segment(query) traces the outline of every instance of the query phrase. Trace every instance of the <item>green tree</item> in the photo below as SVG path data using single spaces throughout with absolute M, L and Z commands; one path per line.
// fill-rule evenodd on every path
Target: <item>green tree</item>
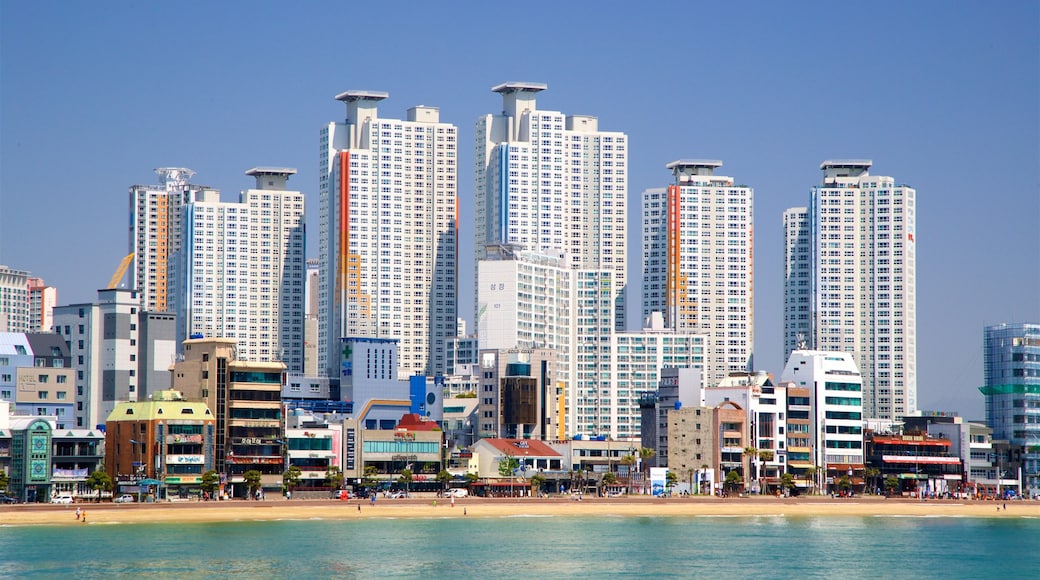
M 452 474 L 446 470 L 441 470 L 435 478 L 437 482 L 441 484 L 442 489 L 447 489 L 448 485 L 453 478 Z
M 626 492 L 627 494 L 631 494 L 632 473 L 632 467 L 636 461 L 636 456 L 632 454 L 626 454 L 620 458 L 620 464 L 626 466 L 628 475 L 627 479 Z
M 376 485 L 377 477 L 379 472 L 376 466 L 369 465 L 363 468 L 363 485 L 367 488 L 371 488 Z
M 6 492 L 9 484 L 9 480 L 8 476 L 6 472 L 0 469 L 0 492 Z
M 211 496 L 218 489 L 219 485 L 220 477 L 217 471 L 213 470 L 209 470 L 202 474 L 201 479 L 200 488 Z
M 501 477 L 510 477 L 514 476 L 515 472 L 519 467 L 519 461 L 516 457 L 506 454 L 498 463 L 498 472 Z
M 671 488 L 674 487 L 678 480 L 678 475 L 670 470 L 666 472 L 666 490 L 670 493 Z
M 302 471 L 297 465 L 291 465 L 285 472 L 283 475 L 283 486 L 286 491 L 291 493 L 300 484 L 302 477 Z
M 325 485 L 334 490 L 338 490 L 343 488 L 345 480 L 345 477 L 338 466 L 330 466 L 327 470 L 325 477 Z
M 864 469 L 864 474 L 868 488 L 865 491 L 872 493 L 877 489 L 877 480 L 881 473 L 880 469 L 872 467 L 868 467 Z
M 747 459 L 747 468 L 745 469 L 744 486 L 745 490 L 750 490 L 752 477 L 753 475 L 757 475 L 758 456 L 759 450 L 752 446 L 744 448 L 743 454 Z
M 403 483 L 405 486 L 405 491 L 407 495 L 410 491 L 410 484 L 413 480 L 413 474 L 411 469 L 406 468 L 401 471 L 398 479 L 398 483 Z
M 782 488 L 786 490 L 790 493 L 795 489 L 796 485 L 793 474 L 787 473 L 783 473 L 780 478 L 780 484 Z
M 618 481 L 617 475 L 613 472 L 606 472 L 601 479 L 601 485 L 606 486 L 616 485 Z
M 889 494 L 894 494 L 899 487 L 899 479 L 893 476 L 889 476 L 885 481 L 885 487 Z
M 261 487 L 262 475 L 260 471 L 254 469 L 246 471 L 243 475 L 243 478 L 247 487 L 247 491 L 249 497 L 253 497 L 258 489 Z
M 805 477 L 810 481 L 810 488 L 814 494 L 816 491 L 816 479 L 820 471 L 818 467 L 814 466 L 809 466 L 811 467 L 806 468 L 804 472 Z
M 472 484 L 479 480 L 479 476 L 475 473 L 467 472 L 464 476 L 467 482 L 467 486 Z
M 530 479 L 532 494 L 537 494 L 541 492 L 544 485 L 547 480 L 545 476 L 540 473 L 535 473 Z
M 726 474 L 725 481 L 725 485 L 728 490 L 731 491 L 738 489 L 741 484 L 742 478 L 739 472 L 735 470 L 731 470 Z
M 89 476 L 86 482 L 87 486 L 91 489 L 97 491 L 97 501 L 100 502 L 101 495 L 102 491 L 106 491 L 111 490 L 112 484 L 112 479 L 104 470 L 98 469 Z
M 642 470 L 645 474 L 649 472 L 649 460 L 656 456 L 657 453 L 655 449 L 645 447 L 641 447 L 638 452 L 639 457 L 641 461 Z

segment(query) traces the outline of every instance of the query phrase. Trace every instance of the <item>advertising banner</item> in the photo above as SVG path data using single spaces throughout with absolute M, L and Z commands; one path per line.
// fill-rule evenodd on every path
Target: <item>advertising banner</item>
M 650 474 L 652 496 L 662 496 L 665 492 L 667 468 L 659 467 L 650 467 Z

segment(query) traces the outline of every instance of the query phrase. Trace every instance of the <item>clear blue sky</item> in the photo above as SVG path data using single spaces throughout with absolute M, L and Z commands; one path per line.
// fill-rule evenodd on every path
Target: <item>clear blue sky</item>
M 983 417 L 981 337 L 984 324 L 1040 320 L 1040 94 L 1040 10 L 1034 0 L 991 2 L 529 2 L 501 6 L 486 2 L 112 2 L 22 2 L 0 1 L 0 264 L 31 271 L 59 289 L 60 304 L 93 301 L 128 249 L 128 186 L 155 182 L 154 167 L 185 166 L 198 172 L 194 181 L 220 188 L 228 200 L 252 183 L 242 172 L 256 165 L 294 166 L 300 173 L 289 183 L 308 195 L 309 255 L 317 256 L 317 131 L 345 114 L 333 95 L 348 89 L 388 91 L 380 115 L 399 118 L 414 104 L 438 106 L 443 120 L 460 127 L 461 313 L 472 322 L 472 134 L 477 116 L 501 110 L 492 85 L 513 80 L 548 83 L 538 107 L 600 117 L 600 128 L 630 135 L 630 277 L 638 286 L 639 193 L 669 184 L 668 161 L 694 157 L 723 159 L 722 173 L 756 189 L 756 364 L 777 374 L 782 368 L 782 210 L 806 204 L 824 158 L 871 158 L 874 172 L 917 187 L 919 397 L 921 408 L 957 410 L 971 418 Z

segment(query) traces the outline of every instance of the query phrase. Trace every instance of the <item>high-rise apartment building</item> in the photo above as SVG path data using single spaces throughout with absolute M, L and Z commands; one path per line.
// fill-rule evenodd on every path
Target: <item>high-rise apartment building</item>
M 680 333 L 699 333 L 707 335 L 709 341 L 706 381 L 709 386 L 716 385 L 731 373 L 752 371 L 754 340 L 754 285 L 753 188 L 735 184 L 733 178 L 714 174 L 723 162 L 711 160 L 678 160 L 667 165 L 674 175 L 674 183 L 668 187 L 643 191 L 643 318 L 656 311 L 663 314 L 666 327 Z
M 599 131 L 597 118 L 537 109 L 535 95 L 546 88 L 545 84 L 510 82 L 492 88 L 503 97 L 503 113 L 486 115 L 477 121 L 475 140 L 475 249 L 477 262 L 486 258 L 489 245 L 516 245 L 524 250 L 554 255 L 563 255 L 569 268 L 610 271 L 614 276 L 615 328 L 622 331 L 625 326 L 624 292 L 626 277 L 626 230 L 628 139 L 624 133 Z
M 159 312 L 176 312 L 176 307 L 172 301 L 179 281 L 175 273 L 175 254 L 181 249 L 183 209 L 198 193 L 216 190 L 187 182 L 196 173 L 188 168 L 155 168 L 155 172 L 159 177 L 159 184 L 131 186 L 129 190 L 130 219 L 129 230 L 129 250 L 134 256 L 129 272 L 130 287 L 139 291 L 144 310 Z
M 1031 496 L 1040 495 L 1040 324 L 1017 323 L 987 326 L 984 331 L 984 386 L 979 389 L 985 397 L 987 425 L 993 429 L 993 439 L 1006 439 L 1013 445 L 1024 446 L 1022 473 L 1027 494 Z
M 46 285 L 42 278 L 31 277 L 27 279 L 29 307 L 29 332 L 49 332 L 53 324 L 53 309 L 57 304 L 57 288 Z
M 797 347 L 798 337 L 804 330 L 805 319 L 796 318 L 807 313 L 809 326 L 805 338 L 805 348 L 852 353 L 863 378 L 863 410 L 867 417 L 895 420 L 917 410 L 916 326 L 916 190 L 889 177 L 870 175 L 871 160 L 830 160 L 822 162 L 823 182 L 812 188 L 809 209 L 794 208 L 785 213 L 785 328 L 785 359 Z M 803 258 L 807 253 L 809 267 L 807 296 L 802 290 Z M 808 313 L 798 308 L 806 304 L 802 299 L 808 298 Z
M 29 299 L 28 295 L 29 291 L 28 286 L 29 272 L 14 269 L 0 265 L 0 332 L 27 332 L 30 326 Z
M 290 168 L 257 167 L 245 173 L 256 178 L 256 187 L 242 192 L 239 202 L 222 202 L 216 191 L 198 192 L 184 207 L 184 232 L 177 268 L 184 276 L 178 284 L 178 344 L 195 335 L 236 339 L 238 361 L 284 362 L 291 372 L 303 372 L 305 262 L 304 195 L 286 188 L 287 179 L 297 171 Z
M 785 270 L 784 287 L 784 340 L 785 356 L 797 349 L 806 348 L 811 334 L 810 317 L 810 277 L 813 271 L 810 258 L 809 217 L 808 208 L 799 207 L 786 210 L 783 215 Z
M 340 338 L 349 337 L 388 338 L 399 341 L 399 376 L 442 374 L 445 369 L 445 339 L 455 334 L 456 320 L 457 256 L 457 127 L 440 121 L 438 108 L 419 106 L 409 109 L 405 120 L 379 118 L 377 104 L 388 97 L 387 92 L 347 91 L 335 97 L 347 105 L 346 120 L 323 127 L 320 135 L 319 214 L 319 371 L 337 377 Z

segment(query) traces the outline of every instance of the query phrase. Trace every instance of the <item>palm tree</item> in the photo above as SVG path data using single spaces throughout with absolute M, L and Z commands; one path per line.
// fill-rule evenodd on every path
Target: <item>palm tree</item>
M 530 482 L 533 495 L 541 492 L 543 486 L 547 480 L 545 476 L 540 473 L 536 473 L 530 477 Z
M 406 468 L 401 471 L 398 479 L 398 483 L 405 483 L 405 492 L 406 496 L 410 495 L 410 484 L 413 480 L 413 474 L 411 469 Z
M 649 479 L 647 475 L 649 471 L 649 466 L 648 462 L 651 458 L 655 457 L 657 453 L 655 449 L 645 447 L 641 447 L 638 452 L 642 466 L 643 474 L 644 490 L 647 489 L 646 483 Z
M 758 449 L 752 446 L 749 446 L 743 449 L 743 455 L 748 458 L 747 466 L 745 470 L 744 485 L 745 490 L 750 490 L 751 472 L 752 464 L 757 463 Z
M 627 489 L 626 493 L 630 495 L 631 493 L 632 472 L 631 469 L 636 460 L 635 456 L 631 454 L 628 454 L 623 456 L 620 460 L 620 464 L 626 466 L 628 475 L 627 482 Z
M 869 489 L 869 491 L 874 492 L 877 488 L 877 479 L 881 474 L 880 469 L 872 467 L 867 467 L 864 471 L 864 475 L 867 481 L 867 485 Z
M 701 473 L 699 489 L 697 491 L 699 495 L 702 491 L 705 481 L 706 472 L 709 467 L 709 465 L 703 462 L 700 469 Z M 709 488 L 709 496 L 711 492 Z
M 796 486 L 794 478 L 792 474 L 788 473 L 783 473 L 780 478 L 780 484 L 782 488 L 788 490 L 788 492 L 792 491 Z
M 437 475 L 435 479 L 439 483 L 440 483 L 443 489 L 447 489 L 448 485 L 452 479 L 452 476 L 450 472 L 446 470 L 441 470 Z
M 816 491 L 816 478 L 819 472 L 819 468 L 815 466 L 811 466 L 806 468 L 804 474 L 809 479 L 811 483 L 810 488 L 814 494 Z

